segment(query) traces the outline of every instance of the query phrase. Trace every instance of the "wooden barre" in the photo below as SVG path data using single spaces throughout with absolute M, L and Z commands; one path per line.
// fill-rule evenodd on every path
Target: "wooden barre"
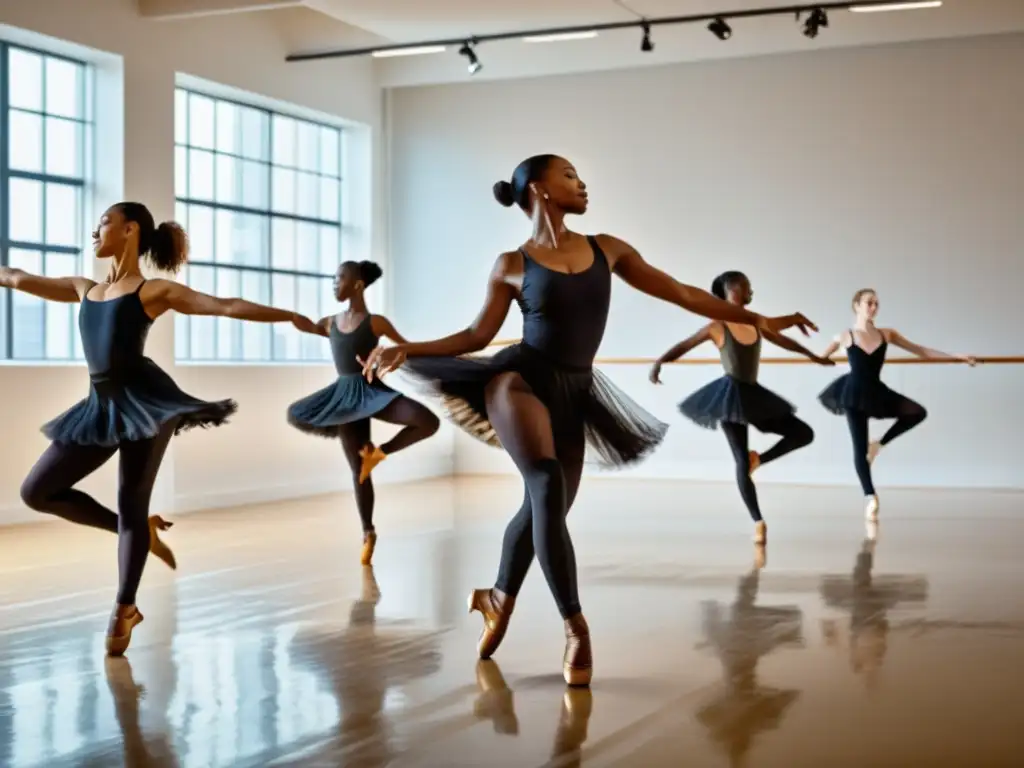
M 886 359 L 886 365 L 895 364 L 948 364 L 967 365 L 960 359 L 925 359 L 913 357 L 896 357 Z M 652 365 L 657 362 L 657 358 L 610 357 L 594 359 L 594 364 L 613 365 Z M 761 357 L 760 362 L 764 364 L 803 365 L 820 365 L 804 357 Z M 1024 356 L 976 356 L 977 364 L 1024 364 Z M 717 357 L 688 357 L 665 363 L 663 365 L 721 365 L 721 360 Z M 488 347 L 504 347 L 520 343 L 518 340 L 502 340 L 493 342 Z M 848 363 L 848 359 L 845 355 L 831 358 L 836 364 Z

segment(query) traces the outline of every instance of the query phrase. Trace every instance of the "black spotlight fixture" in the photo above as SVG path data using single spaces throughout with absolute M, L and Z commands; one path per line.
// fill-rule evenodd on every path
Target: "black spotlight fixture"
M 732 34 L 732 30 L 728 23 L 723 18 L 718 17 L 708 24 L 708 30 L 714 34 L 718 39 L 724 41 L 730 39 Z
M 650 24 L 645 21 L 642 24 L 643 36 L 641 44 L 641 52 L 653 52 L 655 47 L 651 39 L 651 35 Z
M 466 57 L 468 61 L 468 70 L 471 75 L 475 75 L 483 68 L 473 48 L 475 41 L 466 41 L 459 50 L 459 54 Z
M 803 35 L 810 39 L 815 39 L 818 35 L 821 28 L 827 28 L 829 25 L 828 16 L 825 10 L 821 6 L 811 10 L 807 18 L 804 23 Z M 797 18 L 800 19 L 800 12 L 797 12 Z

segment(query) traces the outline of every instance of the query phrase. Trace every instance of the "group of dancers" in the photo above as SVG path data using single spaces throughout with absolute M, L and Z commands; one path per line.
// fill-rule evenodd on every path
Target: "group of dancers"
M 172 280 L 143 278 L 140 258 L 161 272 L 175 273 L 188 259 L 188 236 L 176 223 L 157 224 L 141 203 L 118 203 L 105 212 L 93 237 L 96 257 L 112 259 L 107 278 L 100 283 L 83 277 L 50 278 L 0 266 L 0 284 L 49 300 L 81 304 L 79 325 L 91 381 L 89 396 L 42 428 L 51 443 L 22 485 L 22 498 L 30 508 L 118 534 L 119 586 L 106 637 L 107 653 L 122 656 L 143 616 L 134 602 L 148 554 L 152 553 L 174 569 L 177 561 L 160 536 L 171 524 L 148 512 L 153 483 L 171 437 L 186 428 L 219 426 L 237 409 L 234 400 L 204 401 L 185 393 L 143 351 L 152 321 L 169 311 L 261 322 L 291 322 L 299 331 L 329 337 L 339 378 L 335 382 L 289 407 L 288 422 L 304 432 L 339 440 L 353 475 L 356 501 L 364 533 L 361 561 L 370 564 L 375 546 L 372 470 L 390 455 L 433 435 L 440 423 L 428 408 L 383 384 L 381 378 L 401 365 L 440 396 L 452 421 L 467 432 L 509 453 L 525 483 L 523 503 L 506 527 L 495 585 L 469 594 L 469 610 L 481 612 L 485 624 L 477 647 L 481 660 L 493 656 L 505 636 L 521 586 L 536 555 L 565 624 L 564 678 L 570 686 L 590 685 L 593 667 L 590 636 L 578 594 L 576 557 L 565 519 L 576 496 L 588 445 L 604 466 L 621 467 L 641 460 L 661 443 L 668 426 L 642 409 L 592 365 L 607 324 L 613 273 L 637 290 L 715 321 L 665 354 L 650 375 L 657 382 L 659 367 L 710 338 L 720 349 L 726 376 L 693 394 L 681 406 L 683 413 L 704 426 L 721 425 L 736 456 L 741 493 L 756 524 L 755 538 L 763 543 L 767 534 L 749 474 L 759 466 L 810 443 L 814 435 L 789 404 L 756 383 L 761 337 L 826 364 L 840 346 L 847 348 L 852 370 L 822 393 L 823 404 L 848 418 L 855 445 L 855 461 L 865 494 L 877 501 L 868 468 L 879 448 L 924 419 L 924 408 L 887 388 L 878 378 L 889 342 L 926 357 L 946 355 L 914 345 L 894 331 L 874 328 L 877 297 L 869 290 L 855 296 L 856 326 L 836 339 L 820 358 L 780 333 L 785 329 L 818 330 L 802 313 L 769 318 L 747 310 L 753 292 L 742 273 L 723 273 L 710 293 L 682 283 L 647 263 L 630 244 L 609 235 L 584 236 L 566 229 L 565 217 L 587 211 L 587 189 L 570 162 L 554 154 L 525 159 L 493 192 L 502 206 L 517 206 L 532 219 L 532 235 L 522 247 L 499 255 L 489 276 L 484 307 L 468 328 L 434 342 L 407 342 L 386 318 L 369 313 L 363 291 L 382 275 L 373 262 L 344 262 L 335 276 L 335 295 L 348 310 L 316 321 L 297 313 L 233 298 L 211 297 Z M 117 514 L 74 486 L 116 453 L 121 454 Z M 494 340 L 514 300 L 523 312 L 523 340 L 489 357 L 474 357 Z M 761 455 L 747 450 L 747 425 L 783 436 L 775 447 Z M 390 441 L 375 446 L 370 437 L 371 417 L 403 427 Z M 868 418 L 898 418 L 879 443 L 867 443 Z

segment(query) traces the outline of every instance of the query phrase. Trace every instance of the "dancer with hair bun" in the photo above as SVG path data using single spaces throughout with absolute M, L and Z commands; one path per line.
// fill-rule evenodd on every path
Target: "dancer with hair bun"
M 488 280 L 486 299 L 478 317 L 465 329 L 440 340 L 376 349 L 364 366 L 368 377 L 382 376 L 408 359 L 408 370 L 430 383 L 443 396 L 452 420 L 471 434 L 508 452 L 523 478 L 525 499 L 506 528 L 497 578 L 492 588 L 473 590 L 468 607 L 483 614 L 484 629 L 477 648 L 482 659 L 495 653 L 507 630 L 517 595 L 536 554 L 564 623 L 566 639 L 562 674 L 569 685 L 589 685 L 593 674 L 589 630 L 579 600 L 575 554 L 565 519 L 579 486 L 588 443 L 605 466 L 617 467 L 640 461 L 662 441 L 667 426 L 643 410 L 592 366 L 608 320 L 612 274 L 617 274 L 637 290 L 705 316 L 777 330 L 793 326 L 813 326 L 800 314 L 770 320 L 679 282 L 649 264 L 629 244 L 609 235 L 585 236 L 566 229 L 565 217 L 586 212 L 589 192 L 571 163 L 560 156 L 548 154 L 528 158 L 515 169 L 511 180 L 494 185 L 495 198 L 506 207 L 516 205 L 532 219 L 532 234 L 524 245 L 498 256 Z M 523 341 L 485 359 L 460 357 L 485 349 L 500 329 L 514 300 L 523 313 Z
M 757 382 L 762 338 L 784 349 L 798 353 L 821 365 L 835 365 L 829 360 L 819 357 L 795 341 L 779 333 L 749 325 L 727 322 L 713 322 L 671 348 L 654 363 L 650 375 L 651 383 L 660 384 L 661 365 L 678 359 L 706 341 L 712 341 L 719 350 L 725 375 L 696 391 L 680 404 L 680 411 L 699 426 L 714 429 L 720 425 L 727 438 L 735 460 L 737 482 L 741 496 L 755 525 L 754 543 L 762 546 L 767 540 L 767 527 L 762 516 L 752 475 L 757 468 L 812 443 L 814 435 L 812 428 L 795 416 L 795 407 Z M 748 306 L 754 297 L 750 282 L 742 272 L 728 271 L 718 276 L 712 284 L 711 293 L 735 306 Z M 749 450 L 748 426 L 753 426 L 763 433 L 777 434 L 781 437 L 772 448 L 762 453 Z
M 142 353 L 151 324 L 167 311 L 267 322 L 291 322 L 302 331 L 313 327 L 312 321 L 298 314 L 234 298 L 221 298 L 203 294 L 170 279 L 144 279 L 140 261 L 143 257 L 158 271 L 174 273 L 188 260 L 188 241 L 185 231 L 173 221 L 156 225 L 151 212 L 139 202 L 121 202 L 105 211 L 93 236 L 95 257 L 112 259 L 108 276 L 101 284 L 84 277 L 48 278 L 8 267 L 0 267 L 0 285 L 52 301 L 80 304 L 79 327 L 91 382 L 89 396 L 41 429 L 52 442 L 21 485 L 22 499 L 31 509 L 60 516 L 74 523 L 118 533 L 119 587 L 105 642 L 109 655 L 122 655 L 130 644 L 133 628 L 144 620 L 134 601 L 150 551 L 174 569 L 175 556 L 157 534 L 171 526 L 159 516 L 149 517 L 150 499 L 160 464 L 172 436 L 188 428 L 220 426 L 237 409 L 234 400 L 204 401 L 182 392 L 167 374 Z M 74 487 L 116 454 L 121 455 L 117 514 Z
M 373 519 L 375 493 L 370 475 L 374 467 L 389 456 L 433 435 L 439 427 L 439 420 L 429 409 L 378 381 L 368 381 L 363 374 L 363 362 L 375 348 L 382 336 L 400 344 L 407 343 L 386 317 L 371 314 L 367 307 L 363 291 L 382 276 L 382 269 L 372 261 L 346 261 L 337 269 L 334 286 L 336 300 L 349 303 L 345 312 L 322 318 L 309 332 L 329 338 L 338 378 L 330 385 L 292 404 L 288 410 L 288 422 L 303 432 L 340 441 L 352 473 L 355 498 L 363 530 L 362 565 L 371 565 L 377 539 Z M 402 430 L 386 443 L 376 447 L 371 440 L 371 418 L 403 426 Z
M 851 371 L 834 381 L 818 396 L 822 405 L 834 414 L 846 416 L 854 451 L 854 465 L 866 500 L 865 515 L 870 522 L 878 522 L 879 501 L 872 479 L 871 466 L 881 449 L 925 420 L 927 413 L 923 406 L 886 386 L 880 379 L 888 346 L 892 344 L 920 358 L 934 360 L 958 360 L 973 366 L 977 362 L 971 355 L 953 355 L 913 343 L 892 328 L 877 328 L 874 321 L 879 307 L 878 297 L 874 289 L 861 289 L 855 293 L 852 302 L 855 318 L 854 326 L 839 334 L 824 351 L 823 357 L 832 357 L 841 347 L 846 351 Z M 869 419 L 896 419 L 879 441 L 869 442 Z

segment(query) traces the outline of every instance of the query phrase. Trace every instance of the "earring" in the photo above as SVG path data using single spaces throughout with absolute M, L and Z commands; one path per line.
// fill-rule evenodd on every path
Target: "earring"
M 549 197 L 548 193 L 544 193 L 543 196 L 546 201 L 547 199 L 548 201 Z

